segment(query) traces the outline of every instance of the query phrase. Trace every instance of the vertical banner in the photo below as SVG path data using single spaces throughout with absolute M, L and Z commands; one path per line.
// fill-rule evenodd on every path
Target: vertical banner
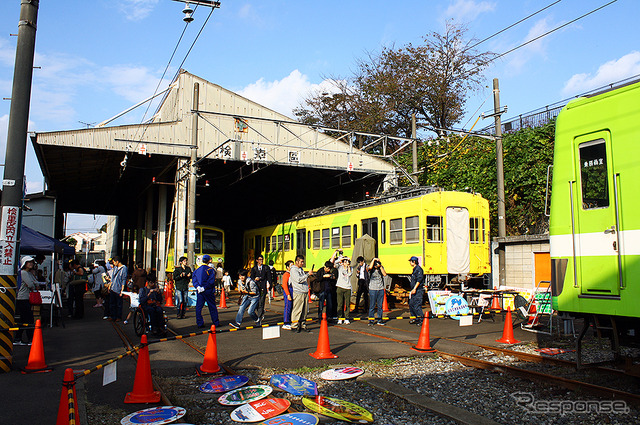
M 0 274 L 7 275 L 15 274 L 17 262 L 17 254 L 16 250 L 18 233 L 18 219 L 19 207 L 13 206 L 3 206 L 0 225 Z

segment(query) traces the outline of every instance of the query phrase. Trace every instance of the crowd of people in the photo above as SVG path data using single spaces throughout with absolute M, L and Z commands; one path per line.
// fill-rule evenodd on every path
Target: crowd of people
M 357 282 L 354 314 L 368 314 L 368 324 L 384 326 L 383 307 L 386 271 L 380 259 L 375 257 L 367 264 L 363 256 L 357 257 L 355 268 L 351 264 L 351 259 L 337 249 L 319 270 L 304 272 L 305 258 L 301 255 L 285 263 L 285 271 L 281 279 L 281 289 L 284 302 L 283 329 L 296 332 L 307 331 L 310 295 L 317 301 L 317 318 L 321 321 L 325 313 L 328 321 L 342 325 L 350 325 L 351 315 L 352 281 Z M 94 308 L 103 308 L 103 320 L 122 321 L 124 297 L 135 298 L 129 302 L 129 312 L 123 324 L 127 325 L 138 305 L 143 309 L 151 324 L 152 333 L 159 335 L 164 333 L 163 292 L 158 288 L 155 270 L 145 270 L 142 264 L 136 264 L 131 274 L 120 257 L 116 256 L 105 262 L 100 260 L 85 268 L 78 260 L 65 261 L 54 275 L 54 283 L 58 285 L 66 299 L 68 317 L 81 320 L 85 313 L 83 300 L 86 290 L 91 291 L 95 298 Z M 217 293 L 229 293 L 233 285 L 230 273 L 219 264 L 212 267 L 210 255 L 203 255 L 201 265 L 193 271 L 185 257 L 181 257 L 173 273 L 177 319 L 185 319 L 191 282 L 196 292 L 195 316 L 197 328 L 205 328 L 202 310 L 207 305 L 212 325 L 220 326 L 216 302 Z M 240 295 L 235 320 L 228 325 L 234 328 L 240 327 L 246 312 L 258 327 L 265 318 L 265 305 L 268 294 L 278 286 L 278 274 L 271 260 L 269 265 L 265 265 L 263 255 L 257 255 L 253 267 L 238 271 L 237 291 Z M 39 288 L 37 258 L 26 256 L 21 259 L 20 285 L 16 304 L 22 323 L 34 323 L 28 294 Z M 424 290 L 424 273 L 416 256 L 409 258 L 411 269 L 409 306 L 413 324 L 421 325 Z M 21 329 L 16 333 L 14 345 L 29 344 L 33 331 L 28 331 L 26 340 Z

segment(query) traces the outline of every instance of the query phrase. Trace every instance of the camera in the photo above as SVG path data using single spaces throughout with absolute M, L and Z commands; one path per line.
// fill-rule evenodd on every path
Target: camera
M 381 266 L 381 262 L 376 260 L 374 263 L 374 267 L 377 267 Z
M 338 250 L 338 254 L 343 255 L 343 250 Z

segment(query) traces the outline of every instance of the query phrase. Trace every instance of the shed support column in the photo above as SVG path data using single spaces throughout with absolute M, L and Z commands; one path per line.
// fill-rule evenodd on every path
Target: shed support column
M 166 249 L 166 234 L 167 222 L 166 224 L 167 216 L 166 212 L 167 210 L 167 190 L 166 186 L 162 185 L 159 187 L 158 206 L 158 215 L 157 238 L 157 244 L 156 263 L 158 282 L 164 283 L 165 279 L 166 261 L 167 256 Z
M 186 159 L 180 159 L 178 162 L 178 171 L 176 177 L 176 189 L 177 193 L 176 198 L 176 213 L 175 238 L 174 265 L 177 265 L 179 258 L 184 255 L 185 251 L 186 214 L 187 188 Z
M 108 216 L 107 221 L 107 235 L 108 235 L 106 243 L 106 259 L 111 258 L 118 253 L 118 248 L 125 242 L 119 240 L 119 235 L 118 216 Z
M 129 227 L 128 232 L 128 257 L 126 260 L 131 267 L 135 262 L 135 230 Z
M 144 248 L 144 258 L 143 263 L 146 267 L 150 267 L 154 266 L 153 259 L 153 252 L 152 248 L 153 244 L 153 218 L 154 213 L 153 202 L 153 186 L 147 190 L 145 214 Z
M 138 202 L 138 209 L 137 224 L 135 234 L 135 255 L 134 264 L 143 262 L 144 243 L 143 236 L 143 230 L 145 214 L 144 215 L 145 205 L 143 198 L 140 198 Z M 143 268 L 147 266 L 143 264 Z

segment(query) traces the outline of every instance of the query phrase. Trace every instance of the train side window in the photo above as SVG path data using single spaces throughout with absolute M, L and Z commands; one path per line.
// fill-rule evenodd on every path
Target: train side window
M 473 217 L 469 219 L 470 235 L 470 243 L 475 243 L 475 244 L 479 243 L 480 238 L 479 235 L 479 218 L 475 217 Z
M 397 219 L 393 219 L 389 220 L 389 236 L 390 244 L 402 244 L 402 217 Z
M 283 249 L 283 235 L 278 235 L 277 239 L 278 241 L 278 251 L 282 251 Z
M 420 238 L 419 237 L 419 216 L 413 216 L 411 217 L 405 217 L 405 243 L 418 243 Z
M 327 228 L 326 229 L 322 229 L 322 249 L 330 249 L 330 240 L 331 242 L 330 234 L 330 230 L 331 229 Z
M 267 253 L 271 251 L 271 245 L 270 243 L 271 239 L 268 235 L 265 239 L 265 252 Z
M 277 251 L 277 236 L 273 235 L 271 238 L 271 242 L 272 248 L 273 251 Z
M 342 226 L 342 240 L 341 238 L 343 248 L 347 248 L 351 247 L 351 227 L 347 225 L 348 226 Z
M 606 154 L 606 147 L 604 139 L 599 139 L 583 143 L 579 146 L 583 209 L 607 208 L 609 205 L 608 180 Z
M 482 218 L 482 243 L 485 244 L 486 242 L 486 225 L 485 220 L 486 219 Z
M 386 221 L 384 220 L 381 221 L 380 234 L 380 240 L 382 244 L 386 243 Z
M 290 236 L 289 234 L 285 234 L 284 237 L 284 251 L 289 251 L 290 249 Z
M 311 233 L 309 230 L 307 233 L 307 249 L 311 249 L 311 245 L 312 241 L 311 237 Z
M 353 244 L 355 245 L 358 235 L 357 229 L 357 225 L 355 223 L 353 226 Z
M 291 246 L 291 250 L 295 250 L 294 235 L 292 232 L 290 235 Z
M 426 220 L 427 234 L 427 241 L 436 243 L 443 242 L 443 220 L 441 216 L 427 216 Z
M 331 229 L 331 248 L 335 249 L 336 248 L 340 248 L 340 227 L 335 227 Z
M 321 245 L 320 232 L 320 230 L 314 230 L 313 233 L 313 250 L 320 249 Z

